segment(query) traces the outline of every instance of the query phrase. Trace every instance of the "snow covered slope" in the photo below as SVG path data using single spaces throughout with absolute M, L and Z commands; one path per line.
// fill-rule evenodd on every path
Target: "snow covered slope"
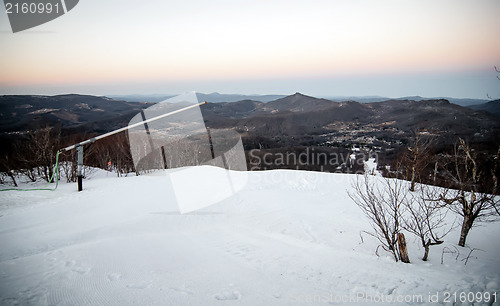
M 376 240 L 360 231 L 371 229 L 369 223 L 346 193 L 355 176 L 350 175 L 281 170 L 248 173 L 248 184 L 237 195 L 216 204 L 188 214 L 180 214 L 167 174 L 122 178 L 99 176 L 84 182 L 85 191 L 78 193 L 74 184 L 61 184 L 57 191 L 0 192 L 0 305 L 286 305 L 370 303 L 391 301 L 395 304 L 432 304 L 437 296 L 441 304 L 449 293 L 449 301 L 459 300 L 461 293 L 500 294 L 500 223 L 492 223 L 473 229 L 468 238 L 469 247 L 482 249 L 474 251 L 466 266 L 463 260 L 471 249 L 457 247 L 458 229 L 449 234 L 444 244 L 430 248 L 430 262 L 421 262 L 423 251 L 414 237 L 406 233 L 412 264 L 395 263 L 389 254 L 375 255 Z M 201 167 L 195 170 L 206 176 L 213 169 Z M 444 247 L 461 253 L 442 253 Z

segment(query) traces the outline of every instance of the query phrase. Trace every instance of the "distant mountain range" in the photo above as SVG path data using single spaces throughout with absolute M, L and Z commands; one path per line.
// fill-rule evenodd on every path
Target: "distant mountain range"
M 207 94 L 198 94 L 201 101 L 209 101 L 225 99 L 230 102 L 210 103 L 202 107 L 206 121 L 211 125 L 235 128 L 249 126 L 259 129 L 275 125 L 279 122 L 288 122 L 289 128 L 282 127 L 277 130 L 287 134 L 298 129 L 308 133 L 315 133 L 314 129 L 339 121 L 348 122 L 361 122 L 367 124 L 395 121 L 394 126 L 415 128 L 419 125 L 429 128 L 435 127 L 442 130 L 447 127 L 460 130 L 467 125 L 472 129 L 496 122 L 495 116 L 489 116 L 486 112 L 498 115 L 500 107 L 499 100 L 472 106 L 467 108 L 451 103 L 446 99 L 424 99 L 420 97 L 411 97 L 373 102 L 360 103 L 356 101 L 339 102 L 297 94 L 266 101 L 276 96 L 258 96 Z M 97 132 L 101 132 L 126 125 L 133 116 L 142 109 L 151 106 L 153 102 L 131 102 L 103 97 L 69 94 L 54 96 L 0 96 L 0 132 L 20 131 L 47 124 L 57 124 L 65 128 L 79 127 Z M 240 97 L 253 98 L 236 101 L 231 101 Z
M 250 100 L 228 103 L 212 103 L 202 107 L 203 113 L 208 125 L 223 128 L 237 128 L 243 132 L 248 130 L 257 135 L 292 135 L 296 137 L 300 135 L 306 135 L 310 137 L 320 134 L 326 134 L 342 130 L 347 131 L 364 129 L 368 127 L 374 131 L 390 130 L 407 133 L 413 130 L 424 130 L 437 135 L 473 135 L 477 133 L 489 133 L 500 125 L 500 120 L 493 115 L 454 104 L 444 99 L 414 101 L 410 100 L 389 100 L 381 102 L 361 103 L 353 101 L 337 102 L 325 99 L 320 99 L 297 93 L 292 95 L 266 103 Z
M 0 132 L 16 132 L 43 127 L 47 124 L 53 126 L 58 125 L 64 129 L 79 128 L 79 130 L 98 132 L 104 132 L 127 125 L 129 120 L 142 109 L 152 105 L 152 103 L 134 103 L 102 97 L 85 95 L 67 94 L 69 95 L 47 96 L 17 95 L 8 95 L 0 96 Z
M 494 101 L 471 107 L 465 107 L 451 103 L 446 99 L 391 99 L 378 102 L 334 101 L 296 93 L 269 101 L 272 96 L 213 95 L 199 95 L 200 101 L 216 97 L 232 102 L 207 103 L 200 107 L 207 127 L 215 129 L 231 129 L 241 134 L 246 152 L 259 148 L 258 154 L 296 152 L 303 152 L 309 148 L 316 148 L 317 152 L 334 153 L 348 156 L 354 147 L 369 152 L 377 152 L 380 159 L 392 160 L 406 147 L 410 138 L 418 132 L 435 138 L 434 144 L 443 148 L 452 146 L 460 136 L 496 152 L 500 141 L 500 117 L 493 114 L 499 110 L 499 101 Z M 126 126 L 139 111 L 154 104 L 150 102 L 131 102 L 102 97 L 69 94 L 56 96 L 0 96 L 0 141 L 4 144 L 17 137 L 22 137 L 25 131 L 48 126 L 60 126 L 64 135 L 83 134 L 99 134 Z M 257 169 L 287 168 L 313 170 L 320 170 L 318 164 L 308 163 L 306 168 L 296 164 L 274 164 L 269 165 L 258 165 Z M 323 170 L 336 171 L 338 164 L 325 164 Z M 249 99 L 230 101 L 239 97 L 262 99 L 266 102 Z M 250 156 L 248 156 L 249 168 L 254 167 Z
M 433 97 L 427 98 L 419 96 L 410 96 L 397 98 L 393 98 L 378 96 L 332 96 L 330 97 L 323 97 L 335 101 L 343 102 L 344 101 L 356 101 L 362 103 L 367 103 L 380 102 L 390 100 L 408 100 L 412 101 L 433 100 L 443 99 L 447 100 L 451 103 L 456 104 L 462 106 L 468 106 L 486 103 L 491 100 L 481 99 L 455 98 L 449 97 Z
M 319 98 L 322 98 L 338 102 L 354 101 L 362 103 L 367 103 L 380 102 L 390 100 L 410 100 L 414 101 L 429 100 L 445 99 L 454 104 L 465 106 L 477 105 L 490 102 L 490 100 L 482 99 L 453 98 L 451 97 L 436 97 L 426 98 L 419 96 L 411 96 L 396 98 L 392 98 L 380 96 L 322 96 Z M 253 95 L 231 94 L 221 94 L 216 92 L 211 94 L 197 93 L 199 100 L 215 103 L 226 102 L 235 102 L 245 100 L 250 100 L 262 102 L 270 102 L 287 96 L 285 95 Z M 160 94 L 143 95 L 137 94 L 135 95 L 109 95 L 109 97 L 130 102 L 161 102 L 176 95 Z
M 263 102 L 267 102 L 282 98 L 286 95 L 252 95 L 230 94 L 222 94 L 215 92 L 210 94 L 198 93 L 197 94 L 199 101 L 204 101 L 213 103 L 228 102 L 234 102 L 244 100 L 253 100 Z M 154 95 L 141 95 L 137 94 L 135 95 L 110 95 L 109 97 L 126 101 L 131 102 L 160 102 L 172 97 L 176 95 L 152 94 Z
M 500 99 L 498 100 L 496 100 L 481 104 L 468 106 L 470 107 L 469 108 L 476 110 L 480 110 L 485 111 L 500 117 Z
M 445 99 L 423 100 L 419 101 L 405 100 L 391 100 L 369 103 L 361 103 L 353 101 L 337 102 L 326 99 L 320 99 L 297 93 L 266 103 L 250 100 L 227 103 L 210 103 L 201 107 L 207 126 L 218 129 L 233 129 L 240 133 L 246 150 L 253 153 L 248 155 L 249 168 L 260 169 L 270 169 L 283 168 L 326 171 L 349 171 L 344 165 L 319 163 L 314 161 L 304 164 L 293 162 L 283 165 L 279 154 L 311 152 L 311 147 L 318 154 L 346 156 L 353 152 L 363 152 L 364 156 L 375 153 L 382 164 L 389 164 L 405 150 L 412 138 L 417 134 L 426 135 L 433 138 L 433 145 L 438 151 L 451 149 L 459 137 L 480 145 L 485 150 L 496 151 L 500 142 L 500 118 L 486 112 L 472 109 L 454 104 Z M 262 160 L 268 161 L 262 166 Z

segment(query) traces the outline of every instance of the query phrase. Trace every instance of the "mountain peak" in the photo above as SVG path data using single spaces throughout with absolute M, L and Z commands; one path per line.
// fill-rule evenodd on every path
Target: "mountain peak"
M 291 95 L 291 97 L 303 97 L 312 98 L 314 97 L 308 96 L 299 92 L 294 93 L 296 94 Z M 317 99 L 316 97 L 315 99 Z

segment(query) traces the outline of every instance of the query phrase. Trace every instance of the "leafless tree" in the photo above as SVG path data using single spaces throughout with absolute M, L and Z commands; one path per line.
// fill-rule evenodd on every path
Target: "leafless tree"
M 468 233 L 475 224 L 479 222 L 489 222 L 499 220 L 500 199 L 497 195 L 499 191 L 498 180 L 497 174 L 499 169 L 500 148 L 495 157 L 494 167 L 489 167 L 481 166 L 477 155 L 472 149 L 469 144 L 460 138 L 458 143 L 455 147 L 454 159 L 449 170 L 446 173 L 451 187 L 446 189 L 440 194 L 439 199 L 453 211 L 463 217 L 460 237 L 458 245 L 464 247 Z
M 132 158 L 130 151 L 130 146 L 125 132 L 114 135 L 109 141 L 113 141 L 113 144 L 109 146 L 109 155 L 111 158 L 112 166 L 116 173 L 118 177 L 123 176 L 127 176 L 129 172 L 134 172 L 134 166 Z
M 68 183 L 77 181 L 77 154 L 76 150 L 62 151 L 59 158 L 59 167 L 61 174 L 61 178 L 65 178 Z M 83 176 L 86 177 L 93 172 L 93 167 L 97 167 L 92 157 L 95 155 L 95 149 L 92 145 L 88 145 L 84 147 L 84 157 L 83 172 Z M 80 134 L 75 134 L 69 135 L 65 137 L 64 145 L 59 146 L 62 148 L 66 146 L 75 144 L 90 138 L 95 135 L 87 135 L 85 132 Z
M 48 126 L 27 132 L 27 140 L 18 141 L 15 145 L 16 157 L 16 164 L 22 173 L 26 175 L 33 182 L 40 178 L 44 179 L 45 181 L 49 182 L 53 174 L 57 151 L 61 145 L 59 143 L 61 130 L 47 125 Z
M 129 143 L 126 134 L 122 132 L 100 140 L 85 147 L 86 164 L 91 166 L 109 170 L 110 171 L 114 171 L 118 177 L 122 176 L 134 171 L 134 166 L 131 155 Z
M 61 161 L 59 164 L 59 168 L 61 172 L 61 180 L 63 177 L 66 178 L 66 183 L 75 182 L 76 182 L 76 171 L 74 166 L 76 163 L 69 161 Z
M 381 243 L 381 247 L 386 251 L 392 254 L 395 260 L 405 259 L 405 256 L 401 254 L 398 245 L 398 235 L 401 229 L 401 220 L 402 210 L 409 193 L 408 186 L 408 182 L 396 179 L 375 177 L 371 176 L 365 174 L 363 177 L 359 176 L 353 186 L 354 191 L 348 193 L 349 197 L 358 205 L 370 221 L 373 231 L 370 235 L 374 237 Z
M 435 200 L 438 196 L 439 191 L 434 187 L 426 185 L 419 185 L 417 190 L 409 194 L 409 200 L 404 202 L 406 215 L 402 219 L 402 228 L 415 235 L 420 239 L 424 252 L 423 261 L 427 261 L 429 252 L 430 246 L 443 243 L 442 239 L 452 230 L 454 224 L 448 225 L 445 220 L 446 212 L 440 204 Z
M 495 71 L 499 74 L 500 74 L 500 69 L 497 68 L 497 66 L 494 66 Z M 493 99 L 488 93 L 487 96 L 489 99 Z M 498 75 L 496 76 L 499 81 L 500 79 L 500 75 Z
M 433 138 L 425 134 L 425 131 L 419 130 L 414 130 L 411 143 L 407 146 L 407 150 L 398 162 L 395 168 L 401 170 L 404 179 L 408 180 L 411 183 L 409 187 L 410 191 L 415 191 L 416 185 L 424 181 L 424 169 L 434 161 L 430 152 L 433 142 Z
M 1 174 L 9 177 L 15 187 L 19 187 L 18 186 L 15 176 L 15 172 L 13 168 L 15 161 L 14 162 L 12 158 L 9 153 L 5 153 L 1 155 L 0 156 L 0 172 Z M 3 180 L 2 183 L 4 183 Z

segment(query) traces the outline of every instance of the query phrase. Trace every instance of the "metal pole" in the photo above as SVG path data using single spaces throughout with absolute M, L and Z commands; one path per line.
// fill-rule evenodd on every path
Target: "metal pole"
M 76 148 L 77 146 L 92 143 L 98 140 L 118 133 L 150 122 L 169 116 L 182 112 L 187 110 L 207 103 L 208 102 L 203 102 L 201 103 L 195 104 L 172 112 L 157 116 L 147 120 L 141 121 L 137 123 L 115 130 L 93 138 L 83 141 L 74 145 L 69 146 L 65 148 L 61 149 L 61 151 L 67 151 Z
M 76 148 L 77 150 L 77 175 L 78 187 L 78 191 L 82 191 L 83 189 L 82 182 L 83 184 L 83 147 L 82 145 L 78 145 Z
M 143 121 L 112 131 L 90 139 L 81 142 L 74 145 L 69 146 L 60 150 L 61 152 L 70 150 L 76 148 L 77 152 L 77 170 L 78 192 L 83 190 L 82 182 L 83 184 L 83 146 L 87 144 L 95 142 L 95 141 L 118 133 L 138 126 L 143 125 L 147 126 L 147 123 L 169 116 L 170 116 L 207 103 L 206 101 L 201 103 L 196 104 L 161 115 L 154 117 L 150 119 L 144 120 L 145 118 L 143 116 Z

